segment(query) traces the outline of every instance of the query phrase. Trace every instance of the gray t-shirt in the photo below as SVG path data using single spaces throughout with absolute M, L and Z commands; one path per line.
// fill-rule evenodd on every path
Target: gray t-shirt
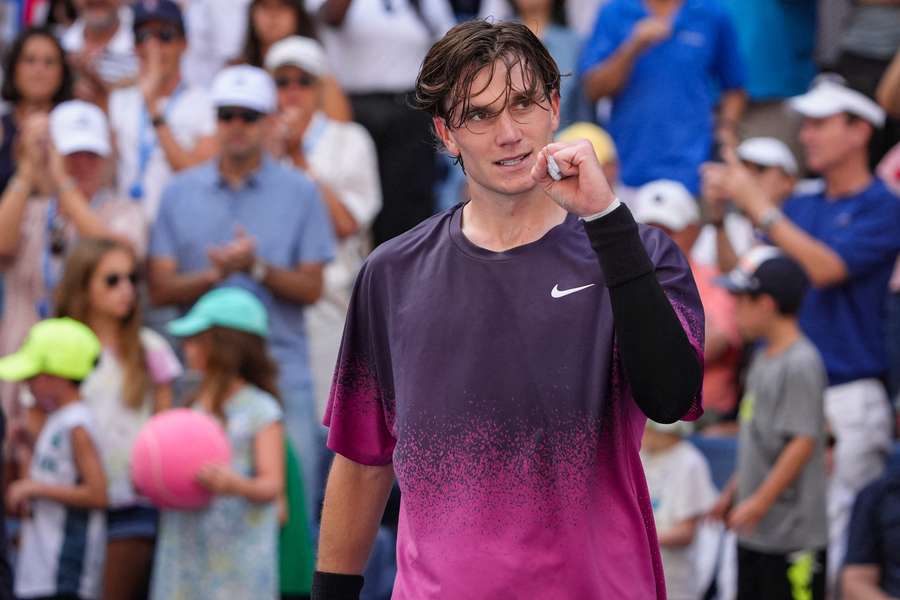
M 738 460 L 738 502 L 748 498 L 764 481 L 789 442 L 796 436 L 814 436 L 817 441 L 814 453 L 799 475 L 779 496 L 750 535 L 739 535 L 740 544 L 757 551 L 779 553 L 823 548 L 827 545 L 826 482 L 824 463 L 824 442 L 825 424 L 823 395 L 827 384 L 825 369 L 818 352 L 808 339 L 803 337 L 777 356 L 766 356 L 764 349 L 758 351 L 751 362 L 740 413 L 740 440 Z

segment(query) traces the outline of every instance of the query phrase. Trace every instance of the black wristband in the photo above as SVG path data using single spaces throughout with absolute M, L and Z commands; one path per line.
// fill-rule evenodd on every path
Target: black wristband
M 161 126 L 166 124 L 165 116 L 159 115 L 151 118 L 151 124 L 153 128 L 157 128 Z
M 315 571 L 312 584 L 311 596 L 311 600 L 358 600 L 364 583 L 364 578 L 359 575 L 352 575 L 331 573 Z
M 591 244 L 598 257 L 609 288 L 615 287 L 654 271 L 654 266 L 645 249 L 638 232 L 638 226 L 627 206 L 623 204 L 607 215 L 595 220 L 583 223 Z

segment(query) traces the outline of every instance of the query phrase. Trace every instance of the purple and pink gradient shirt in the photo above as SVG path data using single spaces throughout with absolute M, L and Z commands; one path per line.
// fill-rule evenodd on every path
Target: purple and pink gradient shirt
M 666 598 L 650 499 L 638 455 L 645 418 L 632 398 L 617 355 L 610 299 L 601 268 L 581 223 L 572 215 L 538 241 L 498 254 L 469 243 L 460 228 L 460 207 L 435 216 L 407 234 L 381 246 L 370 256 L 356 283 L 325 421 L 330 449 L 362 465 L 392 465 L 402 492 L 394 599 L 544 599 L 641 600 Z M 702 348 L 702 310 L 688 264 L 673 242 L 658 230 L 641 226 L 640 235 L 660 282 L 696 348 Z M 687 418 L 700 416 L 699 397 Z

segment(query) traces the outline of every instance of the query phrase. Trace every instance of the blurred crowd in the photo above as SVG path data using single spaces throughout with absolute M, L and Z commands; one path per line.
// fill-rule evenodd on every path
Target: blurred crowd
M 298 598 L 309 596 L 318 516 L 329 460 L 322 423 L 353 283 L 370 250 L 467 197 L 462 167 L 436 150 L 429 118 L 408 103 L 427 49 L 456 23 L 473 18 L 521 20 L 542 40 L 562 71 L 560 140 L 589 139 L 615 191 L 639 221 L 666 230 L 689 260 L 706 312 L 704 416 L 697 424 L 648 425 L 642 450 L 671 599 L 804 598 L 803 589 L 827 590 L 829 599 L 900 598 L 900 472 L 888 467 L 895 445 L 900 365 L 900 1 L 880 0 L 3 0 L 0 142 L 0 356 L 31 346 L 34 357 L 54 351 L 32 329 L 43 322 L 60 343 L 83 336 L 67 319 L 85 324 L 97 341 L 98 363 L 77 376 L 76 400 L 66 386 L 36 391 L 0 368 L 3 447 L 9 562 L 0 562 L 0 598 Z M 220 497 L 196 520 L 158 511 L 133 489 L 129 469 L 131 448 L 142 425 L 155 413 L 189 404 L 222 418 L 235 451 L 232 468 L 205 472 L 202 483 Z M 390 598 L 399 491 L 394 491 L 369 564 L 363 598 Z

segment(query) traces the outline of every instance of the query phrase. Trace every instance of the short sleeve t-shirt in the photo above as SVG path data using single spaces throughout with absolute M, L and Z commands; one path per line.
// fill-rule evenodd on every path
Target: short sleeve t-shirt
M 621 165 L 621 178 L 626 185 L 636 187 L 657 179 L 673 179 L 681 182 L 695 194 L 699 192 L 699 166 L 711 156 L 714 106 L 718 99 L 716 88 L 730 90 L 742 87 L 744 80 L 744 68 L 731 18 L 718 3 L 710 0 L 686 0 L 674 17 L 672 37 L 645 51 L 637 60 L 625 85 L 612 97 L 613 105 L 608 130 L 615 142 Z M 641 0 L 613 0 L 600 11 L 593 33 L 584 46 L 579 65 L 581 75 L 608 59 L 627 40 L 636 24 L 650 14 Z
M 900 597 L 900 471 L 894 469 L 864 488 L 858 495 L 854 506 L 849 529 L 849 538 L 844 565 L 876 565 L 881 569 L 880 589 L 891 597 Z
M 880 179 L 875 179 L 867 188 L 854 195 L 831 199 L 823 192 L 791 198 L 784 206 L 784 212 L 791 221 L 813 237 L 827 245 L 841 257 L 848 269 L 848 279 L 843 283 L 823 288 L 811 288 L 807 294 L 799 316 L 801 327 L 820 352 L 825 363 L 831 386 L 863 378 L 881 377 L 887 370 L 885 341 L 886 297 L 890 277 L 900 246 L 900 201 Z
M 91 411 L 98 433 L 98 445 L 107 478 L 109 503 L 112 508 L 134 505 L 138 500 L 131 481 L 130 458 L 133 445 L 141 428 L 153 412 L 153 396 L 149 389 L 142 406 L 133 408 L 126 405 L 123 396 L 125 374 L 121 363 L 115 353 L 108 348 L 104 348 L 98 366 L 83 383 L 81 389 L 85 404 Z M 148 374 L 153 385 L 169 384 L 182 373 L 181 365 L 170 346 L 160 335 L 145 327 L 140 333 L 140 338 L 145 354 Z
M 813 345 L 806 338 L 802 338 L 777 356 L 767 357 L 764 349 L 759 350 L 752 360 L 748 371 L 745 395 L 741 403 L 738 460 L 738 500 L 743 501 L 752 495 L 764 481 L 787 444 L 796 436 L 810 436 L 817 440 L 814 453 L 799 475 L 779 496 L 751 534 L 738 535 L 741 544 L 761 552 L 781 553 L 824 548 L 827 544 L 826 493 L 826 477 L 824 463 L 824 396 L 826 377 L 821 358 Z
M 480 598 L 588 598 L 606 600 L 664 598 L 664 584 L 650 503 L 639 455 L 645 417 L 630 396 L 615 349 L 613 316 L 604 276 L 581 223 L 572 214 L 537 241 L 498 254 L 473 245 L 461 231 L 461 206 L 430 218 L 411 231 L 380 246 L 366 261 L 355 287 L 326 416 L 329 449 L 365 465 L 392 465 L 402 492 L 394 599 Z M 693 342 L 703 346 L 702 310 L 686 259 L 661 231 L 640 225 L 640 234 L 660 281 Z M 700 414 L 699 398 L 690 418 Z
M 681 441 L 665 451 L 656 453 L 640 452 L 651 498 L 657 532 L 665 532 L 685 521 L 706 514 L 716 502 L 717 495 L 706 460 L 697 448 L 687 441 Z M 668 600 L 695 600 L 702 596 L 697 565 L 696 542 L 677 548 L 661 548 Z

